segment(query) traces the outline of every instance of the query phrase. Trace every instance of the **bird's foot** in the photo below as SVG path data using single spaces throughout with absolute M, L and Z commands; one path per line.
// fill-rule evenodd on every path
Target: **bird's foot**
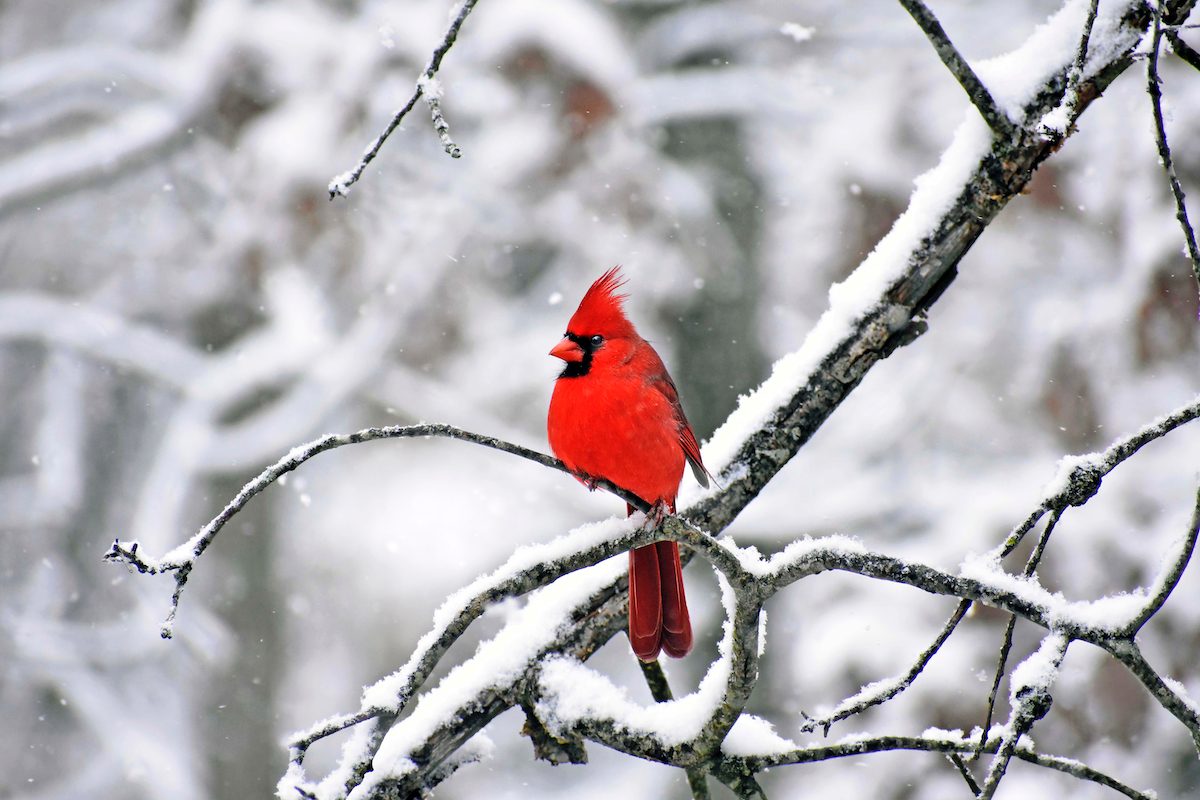
M 646 519 L 642 526 L 644 530 L 654 530 L 660 527 L 667 516 L 671 513 L 666 503 L 660 500 L 654 504 L 646 515 Z

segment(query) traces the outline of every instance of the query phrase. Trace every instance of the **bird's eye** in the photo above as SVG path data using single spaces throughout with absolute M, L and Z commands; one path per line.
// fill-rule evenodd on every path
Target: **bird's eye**
M 601 335 L 597 334 L 592 336 L 590 340 L 591 345 L 595 347 L 599 346 L 603 343 L 604 339 Z

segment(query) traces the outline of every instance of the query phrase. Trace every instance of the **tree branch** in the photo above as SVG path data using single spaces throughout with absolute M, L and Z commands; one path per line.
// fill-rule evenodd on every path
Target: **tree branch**
M 1156 133 L 1156 142 L 1161 164 L 1168 180 L 1176 208 L 1176 215 L 1185 239 L 1186 249 L 1198 287 L 1200 289 L 1200 248 L 1197 244 L 1196 237 L 1188 216 L 1183 188 L 1176 173 L 1167 137 L 1161 104 L 1162 93 L 1158 71 L 1158 59 L 1163 33 L 1163 0 L 1157 0 L 1154 6 L 1152 40 L 1147 65 L 1147 89 L 1150 97 Z
M 923 31 L 944 64 L 961 86 L 986 123 L 997 136 L 1006 137 L 1012 134 L 1013 123 L 998 105 L 989 91 L 968 63 L 956 49 L 936 17 L 922 0 L 898 0 Z
M 104 559 L 124 563 L 144 574 L 175 573 L 176 586 L 169 613 L 160 631 L 163 638 L 171 638 L 179 600 L 195 562 L 213 542 L 225 524 L 255 496 L 284 475 L 321 453 L 347 445 L 392 438 L 444 437 L 476 444 L 518 456 L 544 466 L 570 473 L 562 462 L 552 457 L 509 442 L 442 424 L 366 428 L 350 434 L 330 434 L 295 448 L 245 485 L 224 509 L 187 542 L 160 558 L 150 558 L 139 552 L 139 542 L 114 541 Z M 644 512 L 649 510 L 649 505 L 633 494 L 604 479 L 581 476 L 590 488 L 601 488 L 619 497 L 627 503 Z
M 875 682 L 862 688 L 858 693 L 842 701 L 829 713 L 819 718 L 806 718 L 800 730 L 807 733 L 822 729 L 823 735 L 828 736 L 829 730 L 833 724 L 888 701 L 907 689 L 916 679 L 952 634 L 973 604 L 971 600 L 961 600 L 933 643 L 923 651 L 905 675 Z
M 459 30 L 479 0 L 462 0 L 462 4 L 438 47 L 434 51 L 429 61 L 417 81 L 414 92 L 404 106 L 394 114 L 382 133 L 369 145 L 356 165 L 350 170 L 334 178 L 328 185 L 329 196 L 331 200 L 338 196 L 346 196 L 351 186 L 359 180 L 364 170 L 377 155 L 386 141 L 432 84 L 439 69 L 443 58 L 456 41 Z M 453 158 L 461 157 L 461 150 L 449 139 L 448 128 L 440 110 L 440 91 L 437 97 L 430 96 L 428 100 L 434 125 L 446 151 Z
M 970 753 L 976 745 L 966 737 L 949 735 L 943 738 L 896 736 L 883 736 L 852 739 L 833 745 L 807 747 L 769 756 L 727 757 L 723 768 L 728 770 L 754 772 L 773 767 L 818 762 L 873 753 L 901 750 L 963 754 Z M 1013 753 L 1015 757 L 1029 763 L 1054 770 L 1113 789 L 1134 800 L 1152 800 L 1156 795 L 1141 792 L 1076 760 L 1038 753 L 1028 746 L 1018 745 Z M 1000 737 L 991 737 L 984 747 L 984 752 L 994 753 L 1003 745 Z
M 1144 657 L 1136 643 L 1128 639 L 1119 639 L 1109 643 L 1105 649 L 1122 663 L 1145 687 L 1149 692 L 1164 708 L 1178 719 L 1189 731 L 1196 749 L 1200 754 L 1200 707 L 1181 693 L 1169 686 L 1164 678 L 1158 674 Z
M 1041 120 L 1039 127 L 1043 134 L 1055 140 L 1060 139 L 1074 122 L 1079 96 L 1079 87 L 1085 66 L 1090 38 L 1098 10 L 1098 0 L 1091 1 L 1074 61 L 1067 75 L 1066 86 L 1061 103 Z

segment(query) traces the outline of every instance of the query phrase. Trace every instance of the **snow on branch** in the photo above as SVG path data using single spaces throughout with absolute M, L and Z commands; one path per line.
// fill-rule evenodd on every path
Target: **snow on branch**
M 461 27 L 479 0 L 463 0 L 440 44 L 434 51 L 417 81 L 413 93 L 403 107 L 395 113 L 381 134 L 367 147 L 359 161 L 352 169 L 337 176 L 328 185 L 330 199 L 348 194 L 350 187 L 360 179 L 365 169 L 378 154 L 382 146 L 424 94 L 430 109 L 432 121 L 447 154 L 454 158 L 461 157 L 461 149 L 449 138 L 448 127 L 440 107 L 441 89 L 435 77 L 446 54 L 456 41 Z

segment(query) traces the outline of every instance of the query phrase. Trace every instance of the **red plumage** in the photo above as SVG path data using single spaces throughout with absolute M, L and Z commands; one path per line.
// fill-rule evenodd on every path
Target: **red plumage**
M 685 463 L 689 463 L 698 481 L 707 486 L 708 480 L 695 435 L 682 410 L 675 385 L 654 348 L 640 336 L 623 311 L 624 295 L 616 293 L 625 281 L 616 267 L 592 284 L 569 323 L 564 339 L 550 352 L 567 363 L 555 384 L 548 415 L 548 435 L 551 449 L 576 475 L 604 478 L 634 493 L 650 505 L 663 504 L 673 513 Z M 630 586 L 629 635 L 634 652 L 641 660 L 655 660 L 660 649 L 677 658 L 691 650 L 692 638 L 677 544 L 663 542 L 630 551 Z

